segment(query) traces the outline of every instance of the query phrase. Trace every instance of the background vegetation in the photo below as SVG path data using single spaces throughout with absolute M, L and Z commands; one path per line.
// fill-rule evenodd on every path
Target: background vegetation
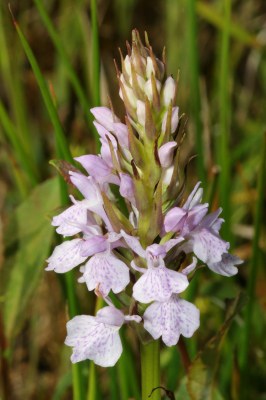
M 190 166 L 187 194 L 198 179 L 202 180 L 206 195 L 213 208 L 222 205 L 226 222 L 222 235 L 232 243 L 232 251 L 245 261 L 236 277 L 226 278 L 207 272 L 199 275 L 192 289 L 186 295 L 201 309 L 201 326 L 193 338 L 180 344 L 178 348 L 162 348 L 162 385 L 175 393 L 177 399 L 266 399 L 266 350 L 265 331 L 266 327 L 265 220 L 265 180 L 266 30 L 266 5 L 264 0 L 197 0 L 103 0 L 99 1 L 77 0 L 13 0 L 10 5 L 16 24 L 12 20 L 7 1 L 3 0 L 0 5 L 0 216 L 0 337 L 1 355 L 0 398 L 4 400 L 115 399 L 140 399 L 140 391 L 138 343 L 130 332 L 123 337 L 125 352 L 116 367 L 105 370 L 85 362 L 72 369 L 69 361 L 70 349 L 63 345 L 68 314 L 95 312 L 94 298 L 80 285 L 76 285 L 76 272 L 68 274 L 66 278 L 44 271 L 45 262 L 57 240 L 50 225 L 50 217 L 67 203 L 67 188 L 48 161 L 54 159 L 71 160 L 72 156 L 96 152 L 98 146 L 89 111 L 90 106 L 108 103 L 109 95 L 117 112 L 122 118 L 124 111 L 119 97 L 113 58 L 119 59 L 118 47 L 126 54 L 125 41 L 130 39 L 132 29 L 137 28 L 142 35 L 147 31 L 154 50 L 159 56 L 165 45 L 168 63 L 167 72 L 175 77 L 180 70 L 178 103 L 181 112 L 189 116 L 184 159 L 193 154 L 199 154 Z M 193 362 L 188 372 L 184 346 Z M 234 304 L 230 299 L 239 298 Z

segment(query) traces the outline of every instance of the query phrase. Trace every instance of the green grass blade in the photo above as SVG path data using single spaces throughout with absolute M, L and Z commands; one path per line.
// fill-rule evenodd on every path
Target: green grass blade
M 61 157 L 70 162 L 72 161 L 72 157 L 67 144 L 64 133 L 63 128 L 60 121 L 53 101 L 46 82 L 42 74 L 36 59 L 28 43 L 17 22 L 13 20 L 16 29 L 20 39 L 23 48 L 29 61 L 32 68 L 38 84 L 45 104 L 51 121 L 55 129 L 56 147 L 57 154 Z
M 243 343 L 241 347 L 240 360 L 241 373 L 242 373 L 241 385 L 243 392 L 243 399 L 247 398 L 248 373 L 250 366 L 248 360 L 248 355 L 250 343 L 249 341 L 251 332 L 253 311 L 255 299 L 255 290 L 259 260 L 259 256 L 260 252 L 259 245 L 260 234 L 262 226 L 263 216 L 263 206 L 265 189 L 266 171 L 266 135 L 265 133 L 263 147 L 261 156 L 261 160 L 257 190 L 257 199 L 255 212 L 254 233 L 252 244 L 252 256 L 248 278 L 248 286 L 247 291 L 249 300 L 245 311 L 245 323 L 244 328 Z
M 98 24 L 97 11 L 97 0 L 91 0 L 91 13 L 92 35 L 92 88 L 92 92 L 93 102 L 94 106 L 100 106 L 100 67 L 99 44 Z
M 2 103 L 0 101 L 0 122 L 4 129 L 4 131 L 14 150 L 17 159 L 21 165 L 21 166 L 25 171 L 28 177 L 30 183 L 33 188 L 38 182 L 38 178 L 33 165 L 32 165 L 31 161 L 25 151 L 18 134 L 17 133 L 16 128 L 10 119 Z
M 229 32 L 231 13 L 231 0 L 224 0 L 223 4 L 224 6 L 224 28 L 222 32 L 219 65 L 220 66 L 219 75 L 218 103 L 219 111 L 219 136 L 217 142 L 217 146 L 216 150 L 217 154 L 217 161 L 221 168 L 219 183 L 220 185 L 220 203 L 223 209 L 223 217 L 227 220 L 222 229 L 223 233 L 223 237 L 228 241 L 230 237 L 230 173 L 231 166 L 230 165 L 229 142 L 229 132 L 230 126 L 229 122 L 230 116 L 230 105 L 229 82 L 229 42 L 230 36 Z
M 188 32 L 188 48 L 189 56 L 190 78 L 190 84 L 192 116 L 194 121 L 195 126 L 196 140 L 196 151 L 198 155 L 196 159 L 198 175 L 204 186 L 206 180 L 206 175 L 204 163 L 203 138 L 203 133 L 201 117 L 201 102 L 200 98 L 199 77 L 199 64 L 198 49 L 197 40 L 198 36 L 197 32 L 197 28 L 196 9 L 195 0 L 187 0 Z

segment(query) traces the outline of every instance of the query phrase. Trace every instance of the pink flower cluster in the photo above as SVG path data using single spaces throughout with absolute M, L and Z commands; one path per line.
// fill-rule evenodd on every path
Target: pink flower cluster
M 72 204 L 67 210 L 52 219 L 57 232 L 65 237 L 75 237 L 57 246 L 48 260 L 47 270 L 63 273 L 81 265 L 79 282 L 84 282 L 88 289 L 103 297 L 109 305 L 99 310 L 96 316 L 77 316 L 68 322 L 66 344 L 73 347 L 72 362 L 90 359 L 100 366 L 113 366 L 123 352 L 118 332 L 122 325 L 130 321 L 141 324 L 153 339 L 161 338 L 167 346 L 173 346 L 178 342 L 180 334 L 190 338 L 199 326 L 199 311 L 196 306 L 179 296 L 189 285 L 188 275 L 193 275 L 199 260 L 214 272 L 226 276 L 237 274 L 237 266 L 242 261 L 228 253 L 229 244 L 219 237 L 219 231 L 223 220 L 219 217 L 221 209 L 208 214 L 208 203 L 202 204 L 202 189 L 198 182 L 185 202 L 179 199 L 181 184 L 177 177 L 178 159 L 177 154 L 178 140 L 175 134 L 179 122 L 178 107 L 174 106 L 178 86 L 172 77 L 164 78 L 165 65 L 155 57 L 149 45 L 143 46 L 138 35 L 134 31 L 132 49 L 122 62 L 122 70 L 119 74 L 120 94 L 126 109 L 126 123 L 121 122 L 111 109 L 104 107 L 95 107 L 91 111 L 95 118 L 94 124 L 100 136 L 101 150 L 99 155 L 86 155 L 76 158 L 87 173 L 69 171 L 70 180 L 85 199 L 80 201 L 71 196 Z M 118 298 L 123 291 L 135 302 L 135 309 L 139 315 L 126 315 L 114 306 L 109 297 L 111 290 Z M 114 195 L 119 192 L 119 199 Z

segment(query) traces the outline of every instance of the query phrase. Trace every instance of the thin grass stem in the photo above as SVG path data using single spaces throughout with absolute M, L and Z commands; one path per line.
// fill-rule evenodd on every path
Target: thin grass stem
M 195 126 L 196 140 L 196 151 L 198 155 L 196 159 L 198 175 L 204 186 L 206 182 L 206 174 L 204 162 L 204 156 L 203 133 L 201 115 L 201 103 L 200 94 L 199 79 L 200 81 L 199 72 L 199 61 L 197 40 L 198 36 L 197 31 L 196 3 L 195 0 L 188 0 L 187 3 L 188 29 L 188 43 L 189 63 L 190 75 L 191 101 L 192 115 Z
M 218 163 L 221 167 L 219 183 L 220 183 L 220 203 L 223 209 L 223 216 L 226 221 L 222 229 L 224 238 L 230 241 L 230 233 L 231 229 L 230 224 L 231 215 L 230 204 L 230 174 L 231 166 L 229 150 L 229 132 L 230 126 L 229 122 L 230 116 L 230 98 L 229 75 L 229 49 L 230 29 L 231 7 L 231 0 L 224 0 L 223 4 L 224 8 L 224 28 L 222 32 L 221 42 L 219 80 L 218 100 L 219 116 L 219 130 L 218 145 L 216 149 Z

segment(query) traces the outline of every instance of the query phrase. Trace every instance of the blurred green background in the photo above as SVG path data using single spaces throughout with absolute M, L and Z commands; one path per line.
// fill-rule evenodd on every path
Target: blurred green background
M 0 399 L 72 400 L 72 374 L 78 374 L 85 389 L 89 381 L 88 396 L 81 392 L 76 399 L 139 399 L 140 393 L 138 344 L 132 332 L 125 333 L 123 339 L 125 351 L 117 366 L 106 370 L 84 363 L 72 371 L 69 359 L 70 350 L 63 345 L 67 318 L 66 297 L 71 312 L 93 313 L 95 299 L 83 286 L 75 284 L 78 272 L 64 278 L 44 271 L 45 262 L 57 240 L 49 220 L 66 202 L 66 188 L 49 161 L 58 158 L 71 160 L 71 156 L 97 152 L 98 147 L 89 108 L 98 104 L 107 105 L 110 97 L 117 113 L 122 119 L 125 111 L 118 95 L 118 88 L 113 58 L 120 62 L 118 48 L 126 55 L 126 40 L 131 41 L 131 30 L 136 27 L 143 38 L 146 30 L 154 52 L 160 57 L 166 45 L 167 74 L 180 74 L 178 100 L 179 111 L 188 117 L 187 134 L 183 157 L 199 154 L 190 166 L 187 194 L 198 179 L 202 180 L 206 195 L 214 210 L 221 204 L 226 222 L 222 236 L 231 242 L 232 251 L 245 261 L 234 278 L 225 278 L 206 271 L 199 273 L 195 284 L 187 295 L 201 309 L 201 326 L 193 338 L 185 341 L 192 359 L 196 358 L 188 375 L 188 391 L 184 378 L 186 374 L 177 348 L 162 348 L 162 385 L 172 390 L 178 400 L 195 399 L 266 399 L 266 339 L 265 209 L 266 47 L 266 3 L 262 0 L 231 0 L 204 1 L 182 0 L 103 0 L 99 2 L 82 0 L 15 0 L 9 3 L 17 25 L 13 24 L 7 1 L 2 0 L 0 6 L 0 271 L 0 344 L 1 348 Z M 240 291 L 244 293 L 245 303 L 232 322 L 228 333 L 220 330 L 225 320 L 228 300 L 236 297 Z M 70 293 L 77 296 L 78 307 L 74 298 L 69 302 Z M 196 355 L 200 349 L 203 356 Z

